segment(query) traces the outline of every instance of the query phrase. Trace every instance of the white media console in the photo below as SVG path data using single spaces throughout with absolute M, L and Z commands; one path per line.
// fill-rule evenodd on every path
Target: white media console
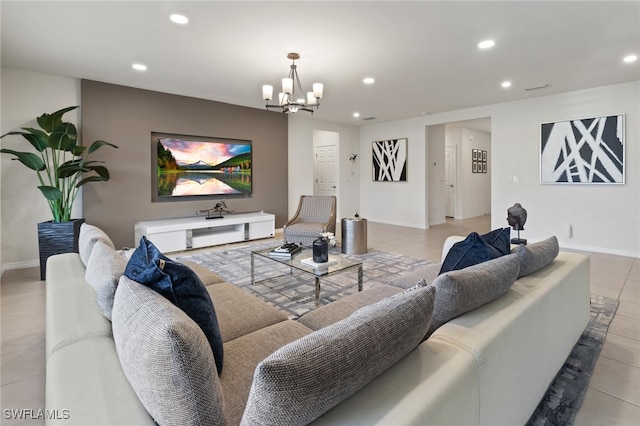
M 135 223 L 135 240 L 137 245 L 143 235 L 149 240 L 162 252 L 171 252 L 216 245 L 270 237 L 274 237 L 275 227 L 275 215 L 267 213 L 262 212 L 230 214 L 224 214 L 222 218 L 208 219 L 204 216 L 139 221 Z

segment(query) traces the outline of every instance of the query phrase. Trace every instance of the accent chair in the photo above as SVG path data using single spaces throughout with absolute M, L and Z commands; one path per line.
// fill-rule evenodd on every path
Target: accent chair
M 285 241 L 298 244 L 309 245 L 324 232 L 332 232 L 335 236 L 336 226 L 336 196 L 321 196 L 301 195 L 297 210 L 293 217 L 283 227 Z

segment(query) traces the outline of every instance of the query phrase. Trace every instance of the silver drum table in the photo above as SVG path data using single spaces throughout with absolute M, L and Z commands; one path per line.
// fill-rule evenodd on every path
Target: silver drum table
M 359 217 L 353 218 L 342 218 L 341 223 L 342 238 L 341 247 L 342 253 L 351 255 L 358 254 L 363 254 L 367 253 L 367 220 Z

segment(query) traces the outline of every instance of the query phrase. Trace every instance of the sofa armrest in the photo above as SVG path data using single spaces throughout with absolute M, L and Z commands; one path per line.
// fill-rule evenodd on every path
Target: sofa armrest
M 449 251 L 454 244 L 465 239 L 465 237 L 461 236 L 451 236 L 446 239 L 444 244 L 443 245 L 441 260 L 443 263 Z

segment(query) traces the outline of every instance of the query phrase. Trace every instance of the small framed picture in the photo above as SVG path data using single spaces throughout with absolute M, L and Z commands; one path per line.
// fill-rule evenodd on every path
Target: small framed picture
M 485 162 L 487 161 L 487 151 L 482 151 L 482 161 Z
M 482 164 L 482 173 L 487 173 L 487 164 L 488 163 L 484 162 Z
M 473 161 L 472 164 L 472 171 L 473 173 L 477 173 L 478 171 L 478 163 L 477 161 Z
M 478 160 L 478 150 L 474 149 L 472 151 L 472 160 L 474 161 Z

